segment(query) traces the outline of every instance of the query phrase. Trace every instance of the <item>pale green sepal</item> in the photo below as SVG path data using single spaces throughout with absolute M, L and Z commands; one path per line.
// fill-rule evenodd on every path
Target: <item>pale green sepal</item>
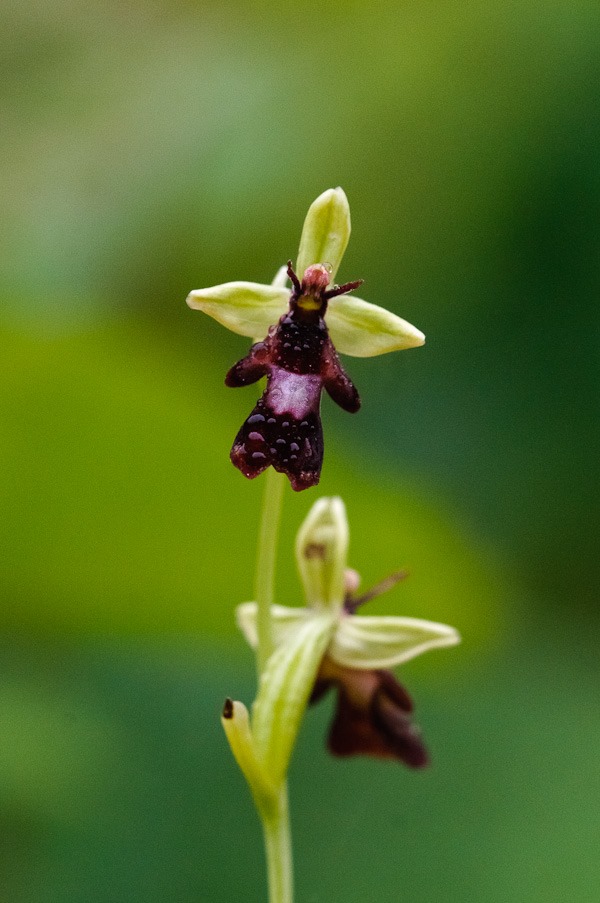
M 349 204 L 345 192 L 340 187 L 323 192 L 311 205 L 304 222 L 296 264 L 297 275 L 301 280 L 306 268 L 315 264 L 322 264 L 331 266 L 330 282 L 333 282 L 349 240 L 351 228 Z
M 429 650 L 457 645 L 460 641 L 460 635 L 450 626 L 424 620 L 401 617 L 378 617 L 346 616 L 341 618 L 327 655 L 339 664 L 354 669 L 369 669 L 390 668 L 401 664 Z
M 259 810 L 264 811 L 273 806 L 276 799 L 277 789 L 259 762 L 252 733 L 250 728 L 248 712 L 243 703 L 234 700 L 230 705 L 229 717 L 221 716 L 221 722 L 233 754 L 239 767 L 245 777 Z
M 349 539 L 349 531 L 344 503 L 339 497 L 320 499 L 313 505 L 298 532 L 296 542 L 296 559 L 308 606 L 317 610 L 328 609 L 338 613 L 344 600 L 344 575 L 346 564 Z
M 272 605 L 271 610 L 271 628 L 274 648 L 289 641 L 290 636 L 311 616 L 311 612 L 305 608 L 294 608 L 277 605 Z M 245 602 L 236 607 L 236 618 L 237 624 L 251 648 L 257 648 L 258 642 L 257 620 L 258 608 L 256 602 Z
M 284 645 L 279 646 L 270 657 L 261 676 L 258 695 L 253 707 L 252 720 L 252 731 L 258 757 L 263 768 L 275 784 L 284 779 L 288 768 L 290 758 L 308 699 L 312 690 L 320 664 L 335 629 L 337 619 L 333 615 L 312 613 L 311 617 L 305 621 Z
M 279 285 L 272 286 L 242 281 L 236 281 L 208 288 L 192 291 L 185 301 L 191 309 L 199 309 L 216 320 L 222 325 L 236 333 L 250 338 L 265 337 L 270 326 L 277 323 L 282 314 L 287 310 L 289 299 L 289 290 Z
M 343 295 L 329 301 L 326 320 L 333 343 L 339 352 L 358 357 L 369 357 L 422 345 L 426 339 L 422 332 L 403 319 L 383 308 L 350 295 Z
M 272 281 L 271 285 L 278 288 L 286 288 L 287 294 L 289 299 L 290 289 L 285 287 L 289 286 L 288 285 L 288 278 L 287 267 L 288 266 L 284 265 L 279 268 Z

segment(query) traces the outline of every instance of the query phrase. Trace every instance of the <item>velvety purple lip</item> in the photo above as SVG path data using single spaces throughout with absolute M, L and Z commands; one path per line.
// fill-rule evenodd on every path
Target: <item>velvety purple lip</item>
M 271 377 L 264 401 L 276 415 L 288 413 L 296 420 L 301 420 L 311 411 L 318 410 L 322 381 L 320 375 L 296 374 L 279 367 L 273 366 L 271 370 Z

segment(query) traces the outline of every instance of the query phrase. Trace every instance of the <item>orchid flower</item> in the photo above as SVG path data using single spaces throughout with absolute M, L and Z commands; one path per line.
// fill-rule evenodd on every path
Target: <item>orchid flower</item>
M 237 434 L 231 452 L 231 461 L 247 478 L 255 478 L 270 465 L 287 475 L 295 491 L 318 484 L 323 460 L 323 439 L 319 405 L 323 388 L 343 410 L 353 413 L 360 408 L 359 394 L 341 364 L 337 351 L 362 358 L 424 344 L 424 334 L 391 312 L 348 294 L 363 284 L 361 279 L 338 286 L 334 281 L 350 236 L 350 215 L 347 197 L 341 188 L 327 190 L 314 201 L 306 215 L 295 270 L 291 261 L 279 270 L 271 286 L 239 281 L 193 291 L 187 297 L 188 306 L 205 312 L 232 331 L 255 340 L 248 354 L 228 371 L 225 383 L 231 387 L 250 385 L 266 375 L 267 383 L 263 395 Z
M 344 504 L 340 498 L 322 498 L 314 504 L 300 530 L 296 541 L 296 558 L 306 598 L 305 607 L 271 606 L 275 649 L 261 677 L 259 693 L 253 709 L 252 728 L 260 760 L 263 755 L 269 768 L 283 777 L 306 703 L 317 700 L 332 686 L 338 691 L 338 703 L 329 739 L 329 748 L 336 755 L 366 754 L 399 760 L 412 767 L 422 767 L 428 759 L 417 728 L 410 722 L 411 699 L 389 670 L 427 651 L 452 646 L 461 641 L 457 631 L 446 625 L 408 617 L 366 617 L 355 613 L 358 607 L 398 581 L 404 575 L 395 575 L 361 597 L 356 597 L 357 575 L 346 567 L 349 533 Z M 248 601 L 237 608 L 238 624 L 251 647 L 257 646 L 257 605 Z

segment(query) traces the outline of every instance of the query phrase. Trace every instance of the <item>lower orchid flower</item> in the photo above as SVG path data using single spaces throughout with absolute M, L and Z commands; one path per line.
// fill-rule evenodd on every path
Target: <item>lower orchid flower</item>
M 384 758 L 394 758 L 412 767 L 423 767 L 429 760 L 418 730 L 410 720 L 412 703 L 408 694 L 388 669 L 400 665 L 429 650 L 456 645 L 461 640 L 456 630 L 446 625 L 414 618 L 383 616 L 368 617 L 356 614 L 356 610 L 365 602 L 394 585 L 404 574 L 395 575 L 361 597 L 353 595 L 358 575 L 346 568 L 348 529 L 344 505 L 340 498 L 324 498 L 315 503 L 300 530 L 296 541 L 296 557 L 306 597 L 306 607 L 272 606 L 272 619 L 275 650 L 262 677 L 253 717 L 261 723 L 277 698 L 279 707 L 279 719 L 271 718 L 269 731 L 286 735 L 283 745 L 290 753 L 305 703 L 318 700 L 331 686 L 337 690 L 337 705 L 329 738 L 329 749 L 336 755 L 366 754 Z M 252 648 L 257 646 L 257 605 L 248 601 L 237 608 L 238 624 Z M 286 720 L 286 694 L 294 712 Z M 282 748 L 278 742 L 268 742 L 270 748 Z

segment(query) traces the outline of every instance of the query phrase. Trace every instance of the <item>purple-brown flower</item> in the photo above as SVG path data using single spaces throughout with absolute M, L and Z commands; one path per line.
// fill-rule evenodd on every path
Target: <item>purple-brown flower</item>
M 378 669 L 360 670 L 342 666 L 326 655 L 321 664 L 310 702 L 315 703 L 331 688 L 335 689 L 337 696 L 335 712 L 328 738 L 328 749 L 334 755 L 342 757 L 360 754 L 379 758 L 396 759 L 413 768 L 420 768 L 428 765 L 428 755 L 418 728 L 414 725 L 410 716 L 413 708 L 412 701 L 407 691 L 397 680 L 391 671 Z
M 328 332 L 324 318 L 329 300 L 349 292 L 361 285 L 359 281 L 328 289 L 330 274 L 324 265 L 312 265 L 306 269 L 301 283 L 289 261 L 287 272 L 293 286 L 289 302 L 289 309 L 269 331 L 265 340 L 254 344 L 247 356 L 230 369 L 224 382 L 231 387 L 250 385 L 265 375 L 268 382 L 261 398 L 238 432 L 231 451 L 231 461 L 248 478 L 255 478 L 270 465 L 287 475 L 294 490 L 299 491 L 319 483 L 323 455 L 323 437 L 320 416 L 320 401 L 323 388 L 339 406 L 353 414 L 360 408 L 360 399 L 357 391 L 341 364 Z
M 226 382 L 228 386 L 246 386 L 266 375 L 268 384 L 258 403 L 238 433 L 231 452 L 231 460 L 249 479 L 257 476 L 269 466 L 287 474 L 294 489 L 299 490 L 318 484 L 323 456 L 323 440 L 319 410 L 323 388 L 345 411 L 356 412 L 360 405 L 359 395 L 340 362 L 336 351 L 363 358 L 424 344 L 424 336 L 419 330 L 391 312 L 348 294 L 362 283 L 354 282 L 339 286 L 333 283 L 350 235 L 350 216 L 347 198 L 341 188 L 327 190 L 312 203 L 305 220 L 296 266 L 300 279 L 291 267 L 281 268 L 271 285 L 239 281 L 192 291 L 187 300 L 189 307 L 202 310 L 236 333 L 255 339 L 251 351 L 228 372 Z M 255 338 L 267 334 L 265 339 L 257 342 Z

